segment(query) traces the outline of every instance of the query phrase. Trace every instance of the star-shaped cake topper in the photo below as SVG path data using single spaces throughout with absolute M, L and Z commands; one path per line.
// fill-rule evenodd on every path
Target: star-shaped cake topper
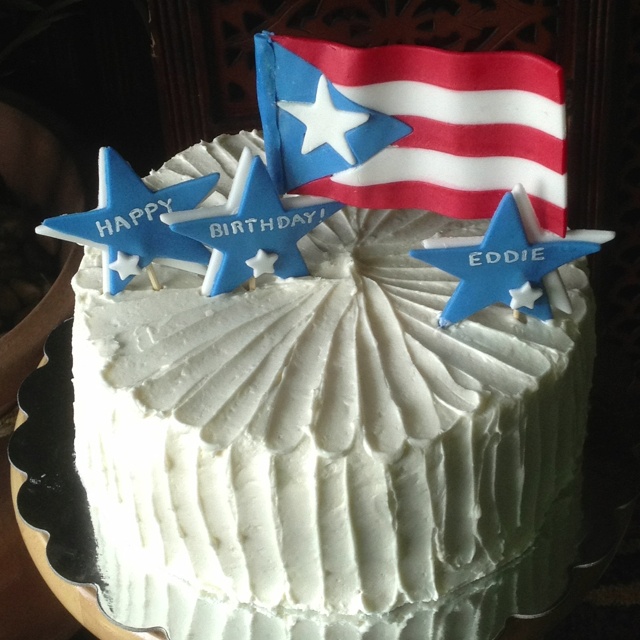
M 101 248 L 103 252 L 103 286 L 105 293 L 116 294 L 123 290 L 134 277 L 154 261 L 161 261 L 198 273 L 204 273 L 210 258 L 210 252 L 198 242 L 175 234 L 160 220 L 160 214 L 185 209 L 193 209 L 208 196 L 218 182 L 219 174 L 213 174 L 179 183 L 154 192 L 146 186 L 124 159 L 113 148 L 101 148 L 99 156 L 99 184 L 98 207 L 91 211 L 48 218 L 36 229 L 38 233 Z
M 458 322 L 495 303 L 503 303 L 512 308 L 542 320 L 553 318 L 552 299 L 559 300 L 555 307 L 567 312 L 567 301 L 557 270 L 561 266 L 579 258 L 599 251 L 601 244 L 613 238 L 613 233 L 606 231 L 569 231 L 564 239 L 549 232 L 541 232 L 524 191 L 520 185 L 504 196 L 493 217 L 483 238 L 444 238 L 424 240 L 424 249 L 410 251 L 410 255 L 457 277 L 461 280 L 439 318 L 440 327 L 445 327 Z
M 321 198 L 290 196 L 280 198 L 262 160 L 252 155 L 249 149 L 245 148 L 239 162 L 227 203 L 215 207 L 164 214 L 160 217 L 175 232 L 196 240 L 213 249 L 202 289 L 203 294 L 212 296 L 230 292 L 257 275 L 270 272 L 281 278 L 308 276 L 308 269 L 297 246 L 298 241 L 344 205 Z

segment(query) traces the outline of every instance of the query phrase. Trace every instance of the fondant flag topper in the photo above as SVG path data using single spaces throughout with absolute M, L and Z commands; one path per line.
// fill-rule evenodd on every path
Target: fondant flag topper
M 564 236 L 566 225 L 565 119 L 563 76 L 560 66 L 532 54 L 517 52 L 460 53 L 409 45 L 393 45 L 362 50 L 319 40 L 275 36 L 265 33 L 255 36 L 258 93 L 269 171 L 279 191 L 323 196 L 365 208 L 420 208 L 459 218 L 489 218 L 505 193 L 518 183 L 524 184 L 543 228 Z
M 103 290 L 114 295 L 123 290 L 137 274 L 157 260 L 188 270 L 204 274 L 211 253 L 198 242 L 174 234 L 160 219 L 160 214 L 179 209 L 192 209 L 208 196 L 219 180 L 219 173 L 179 183 L 154 192 L 146 186 L 124 159 L 113 148 L 101 148 L 99 155 L 99 184 L 98 207 L 92 211 L 63 215 L 47 219 L 36 229 L 37 233 L 76 242 L 80 244 L 99 247 L 103 250 Z

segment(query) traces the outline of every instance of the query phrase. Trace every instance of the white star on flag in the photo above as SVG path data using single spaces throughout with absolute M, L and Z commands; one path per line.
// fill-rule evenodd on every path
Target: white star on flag
M 340 110 L 336 108 L 331 97 L 327 80 L 322 74 L 319 79 L 314 103 L 279 101 L 277 106 L 289 113 L 302 122 L 306 128 L 301 153 L 306 155 L 324 144 L 328 144 L 347 162 L 352 165 L 357 162 L 352 150 L 345 137 L 347 132 L 367 122 L 369 118 L 369 114 L 362 112 Z

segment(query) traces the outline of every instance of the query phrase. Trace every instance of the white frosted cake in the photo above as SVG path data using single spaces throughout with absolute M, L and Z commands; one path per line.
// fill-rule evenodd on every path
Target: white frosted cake
M 207 298 L 199 293 L 203 277 L 168 267 L 156 267 L 163 289 L 154 292 L 142 275 L 115 297 L 102 294 L 101 252 L 89 249 L 74 282 L 76 301 L 73 341 L 77 467 L 87 494 L 112 610 L 124 611 L 139 596 L 182 620 L 197 613 L 180 611 L 181 589 L 188 587 L 206 601 L 291 622 L 281 638 L 323 637 L 303 634 L 301 621 L 349 619 L 353 635 L 327 637 L 357 638 L 381 619 L 411 606 L 437 601 L 518 557 L 532 545 L 553 503 L 578 473 L 585 429 L 594 345 L 592 297 L 582 261 L 560 267 L 574 311 L 549 321 L 519 322 L 505 305 L 494 305 L 445 330 L 436 321 L 456 286 L 457 279 L 408 255 L 424 238 L 484 234 L 486 221 L 458 221 L 422 211 L 345 209 L 314 229 L 299 245 L 311 276 L 285 280 L 261 275 L 255 287 Z M 243 146 L 262 154 L 259 136 L 245 133 L 195 145 L 145 180 L 154 189 L 219 170 L 218 203 L 226 197 Z

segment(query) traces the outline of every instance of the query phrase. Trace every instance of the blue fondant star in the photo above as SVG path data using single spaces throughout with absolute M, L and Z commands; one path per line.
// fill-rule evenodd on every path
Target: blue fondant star
M 528 285 L 545 291 L 543 277 L 562 265 L 581 257 L 598 251 L 601 245 L 597 242 L 563 239 L 529 242 L 527 237 L 516 201 L 512 193 L 506 193 L 491 221 L 485 236 L 479 244 L 464 246 L 437 247 L 438 242 L 432 242 L 428 248 L 410 251 L 410 255 L 439 268 L 457 277 L 461 280 L 441 315 L 439 323 L 444 326 L 459 322 L 485 307 L 498 302 L 510 305 L 512 300 L 512 292 Z M 531 307 L 520 306 L 518 310 L 543 320 L 552 319 L 552 312 L 546 292 L 532 302 Z
M 104 290 L 114 295 L 123 290 L 135 276 L 135 268 L 123 269 L 121 265 L 134 265 L 143 270 L 154 260 L 164 260 L 186 269 L 203 273 L 210 258 L 210 252 L 198 242 L 175 234 L 160 220 L 160 213 L 194 208 L 211 192 L 218 182 L 219 174 L 214 174 L 176 184 L 154 192 L 146 186 L 124 159 L 112 148 L 102 148 L 99 157 L 99 206 L 91 211 L 46 219 L 36 231 L 41 234 L 60 238 L 103 249 Z
M 260 250 L 272 256 L 274 273 L 281 278 L 296 277 L 308 275 L 308 270 L 296 243 L 314 228 L 343 206 L 338 202 L 316 199 L 293 197 L 280 198 L 262 160 L 245 149 L 240 161 L 228 202 L 224 205 L 207 209 L 207 214 L 197 212 L 182 212 L 161 216 L 175 232 L 197 240 L 214 249 L 209 269 L 203 287 L 203 294 L 212 296 L 232 291 L 252 277 L 255 271 L 250 265 Z

